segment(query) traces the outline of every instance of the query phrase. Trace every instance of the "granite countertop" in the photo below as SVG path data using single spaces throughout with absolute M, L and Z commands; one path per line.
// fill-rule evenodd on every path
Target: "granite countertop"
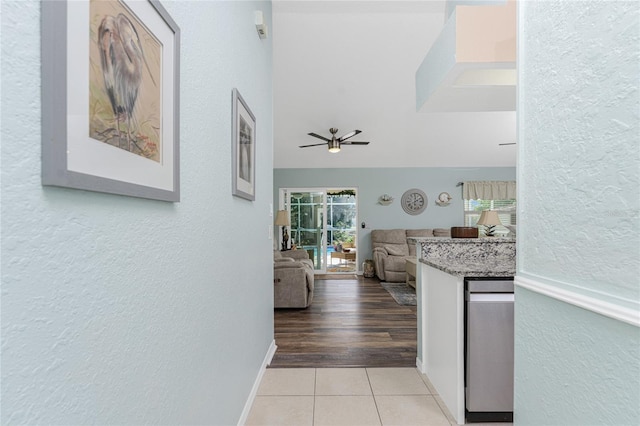
M 420 259 L 420 262 L 433 267 L 449 274 L 460 277 L 510 277 L 515 276 L 516 268 L 515 259 L 506 257 L 502 258 L 487 259 L 481 261 L 463 260 L 440 258 L 434 258 Z
M 480 243 L 505 243 L 510 242 L 515 243 L 515 238 L 509 237 L 490 237 L 468 238 L 437 237 L 408 237 L 407 240 L 412 242 L 447 243 L 475 244 Z

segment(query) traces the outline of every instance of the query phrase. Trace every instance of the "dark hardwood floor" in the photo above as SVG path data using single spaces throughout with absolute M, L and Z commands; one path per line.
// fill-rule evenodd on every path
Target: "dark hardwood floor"
M 416 365 L 417 327 L 416 306 L 400 306 L 381 286 L 377 279 L 360 277 L 351 279 L 315 279 L 315 295 L 311 306 L 306 309 L 275 309 L 275 337 L 277 350 L 270 367 L 411 367 Z

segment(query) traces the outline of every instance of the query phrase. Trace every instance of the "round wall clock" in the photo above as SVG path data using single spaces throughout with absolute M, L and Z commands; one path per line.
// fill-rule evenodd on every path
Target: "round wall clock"
M 402 197 L 401 202 L 402 207 L 407 214 L 413 215 L 417 215 L 421 213 L 426 209 L 427 205 L 427 198 L 426 194 L 422 191 L 414 188 L 415 189 L 410 189 L 405 192 Z

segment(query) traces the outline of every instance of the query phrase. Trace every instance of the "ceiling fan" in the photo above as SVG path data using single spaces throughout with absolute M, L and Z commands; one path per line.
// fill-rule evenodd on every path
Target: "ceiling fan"
M 326 143 L 319 143 L 317 144 L 303 145 L 299 148 L 303 148 L 316 146 L 327 145 L 329 152 L 336 153 L 340 151 L 342 145 L 368 145 L 370 142 L 360 142 L 352 141 L 344 142 L 348 139 L 360 133 L 360 130 L 355 130 L 348 133 L 340 137 L 335 136 L 338 131 L 336 128 L 332 128 L 329 130 L 332 135 L 331 139 L 322 136 L 312 132 L 307 134 L 309 135 L 326 141 Z

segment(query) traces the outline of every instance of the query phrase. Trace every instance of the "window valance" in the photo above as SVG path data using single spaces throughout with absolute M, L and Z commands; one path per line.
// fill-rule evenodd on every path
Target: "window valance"
M 469 181 L 467 182 L 463 182 L 463 198 L 469 200 L 473 199 L 492 200 L 503 200 L 516 199 L 516 181 Z

